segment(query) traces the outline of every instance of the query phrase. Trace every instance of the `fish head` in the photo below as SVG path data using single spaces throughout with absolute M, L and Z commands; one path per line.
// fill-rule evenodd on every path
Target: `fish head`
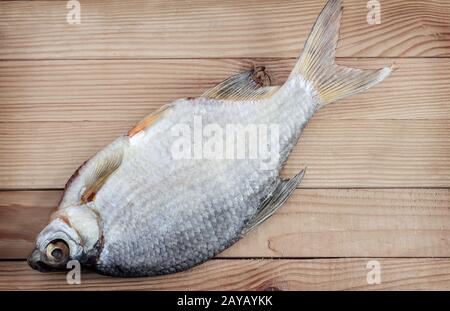
M 50 222 L 39 234 L 36 240 L 35 247 L 28 258 L 28 264 L 34 269 L 43 272 L 47 272 L 68 269 L 67 265 L 71 260 L 76 260 L 85 265 L 91 263 L 93 258 L 97 258 L 101 237 L 98 215 L 87 206 L 82 205 L 67 208 L 59 211 L 52 215 Z

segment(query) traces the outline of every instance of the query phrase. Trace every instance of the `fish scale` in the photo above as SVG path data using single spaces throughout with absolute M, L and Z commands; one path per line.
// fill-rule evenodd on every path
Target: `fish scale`
M 194 264 L 205 260 L 223 250 L 241 236 L 239 234 L 247 221 L 254 215 L 266 194 L 267 185 L 274 182 L 278 175 L 280 162 L 271 171 L 260 171 L 258 161 L 247 160 L 237 161 L 229 161 L 225 165 L 226 176 L 216 179 L 215 161 L 196 160 L 198 165 L 193 165 L 191 161 L 181 161 L 175 164 L 178 175 L 164 181 L 163 187 L 174 190 L 165 191 L 166 195 L 156 195 L 158 186 L 152 190 L 145 186 L 157 184 L 151 180 L 152 174 L 141 175 L 138 184 L 143 185 L 130 193 L 129 188 L 122 188 L 121 184 L 127 181 L 129 174 L 126 155 L 121 167 L 103 187 L 97 196 L 97 205 L 108 205 L 102 201 L 103 195 L 108 201 L 127 202 L 121 198 L 128 196 L 129 200 L 140 206 L 139 213 L 131 216 L 116 214 L 115 218 L 123 220 L 108 226 L 108 230 L 114 231 L 121 227 L 119 234 L 103 233 L 106 237 L 111 235 L 115 239 L 105 239 L 103 248 L 108 249 L 107 256 L 100 255 L 97 265 L 100 272 L 107 274 L 142 274 L 142 271 L 133 267 L 140 267 L 147 275 L 160 274 L 184 269 L 187 262 Z M 229 119 L 238 112 L 242 112 L 238 118 L 234 117 L 234 122 L 245 125 L 256 123 L 261 119 L 265 122 L 274 123 L 284 121 L 280 126 L 280 133 L 298 133 L 307 120 L 306 116 L 314 110 L 297 102 L 305 102 L 304 97 L 297 96 L 297 100 L 290 103 L 284 100 L 281 92 L 280 100 L 245 104 L 251 107 L 250 113 L 234 102 L 213 103 L 203 99 L 189 102 L 181 101 L 176 104 L 164 124 L 159 136 L 148 135 L 155 144 L 162 147 L 155 150 L 150 147 L 141 148 L 139 155 L 134 153 L 130 165 L 143 167 L 145 162 L 151 171 L 152 163 L 145 159 L 154 158 L 148 155 L 149 152 L 161 153 L 170 159 L 169 150 L 176 137 L 169 139 L 163 133 L 172 125 L 183 123 L 193 126 L 193 115 L 204 115 L 204 124 L 217 122 L 219 115 L 227 113 Z M 128 244 L 136 245 L 145 240 L 152 241 L 144 248 L 129 249 L 127 257 L 116 255 L 123 251 L 120 247 L 123 243 L 117 241 L 115 236 L 126 237 Z M 179 187 L 192 174 L 184 175 L 184 166 L 194 166 L 199 177 L 195 182 L 189 184 L 189 195 L 187 199 L 183 187 Z M 275 106 L 274 110 L 283 112 L 277 115 L 263 113 L 269 106 Z M 281 150 L 291 147 L 289 140 L 282 140 Z M 145 142 L 146 132 L 139 144 L 150 146 Z M 186 108 L 192 112 L 190 117 L 185 115 Z M 126 210 L 125 207 L 116 205 L 117 210 Z M 146 266 L 140 263 L 147 256 Z M 160 143 L 158 139 L 164 139 L 170 142 Z M 101 215 L 101 219 L 108 219 L 107 215 Z M 137 220 L 149 219 L 141 224 Z M 105 207 L 104 211 L 109 214 L 109 208 Z M 153 127 L 148 130 L 159 131 Z M 160 175 L 164 176 L 165 172 L 160 171 Z M 259 109 L 254 109 L 255 105 L 259 105 Z M 177 258 L 176 263 L 170 258 Z

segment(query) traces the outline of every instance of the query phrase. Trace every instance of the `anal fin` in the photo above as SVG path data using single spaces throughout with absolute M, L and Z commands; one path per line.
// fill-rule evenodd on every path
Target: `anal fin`
M 301 181 L 305 173 L 305 169 L 304 169 L 289 180 L 280 180 L 274 191 L 263 201 L 260 208 L 258 212 L 248 223 L 242 233 L 243 235 L 246 234 L 262 223 L 274 214 L 287 200 L 292 194 L 298 185 Z

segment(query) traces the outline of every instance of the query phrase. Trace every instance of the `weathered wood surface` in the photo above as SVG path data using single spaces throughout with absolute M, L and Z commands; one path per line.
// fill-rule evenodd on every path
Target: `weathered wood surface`
M 313 24 L 325 1 L 305 0 L 220 1 L 102 0 L 82 1 L 81 25 L 67 25 L 67 1 L 39 1 L 0 1 L 0 260 L 0 289 L 110 289 L 187 290 L 204 289 L 333 290 L 450 289 L 450 25 L 450 2 L 446 0 L 381 1 L 381 25 L 368 25 L 366 1 L 345 0 L 337 63 L 364 68 L 377 68 L 395 63 L 396 70 L 390 78 L 367 92 L 324 108 L 315 115 L 287 164 L 282 176 L 289 176 L 308 165 L 307 176 L 288 203 L 268 221 L 215 259 L 190 271 L 165 277 L 134 279 L 112 279 L 84 272 L 81 286 L 66 286 L 64 274 L 40 274 L 28 268 L 23 260 L 31 248 L 35 236 L 45 224 L 58 203 L 63 186 L 76 167 L 117 136 L 126 132 L 135 122 L 162 105 L 178 98 L 198 95 L 227 76 L 255 66 L 265 65 L 275 85 L 283 83 L 302 47 Z M 367 261 L 379 258 L 382 269 L 382 285 L 367 285 Z
M 65 273 L 43 274 L 32 270 L 23 262 L 0 262 L 0 290 L 144 290 L 286 290 L 450 290 L 450 259 L 378 259 L 381 270 L 381 284 L 368 284 L 367 275 L 370 271 L 366 265 L 373 259 L 367 258 L 349 259 L 273 260 L 212 260 L 188 271 L 160 277 L 138 278 L 111 278 L 89 272 L 81 273 L 81 285 L 67 285 Z
M 298 189 L 293 196 L 273 217 L 231 248 L 222 253 L 218 257 L 246 258 L 265 257 L 450 257 L 450 209 L 448 203 L 450 199 L 450 191 L 446 189 Z M 47 224 L 49 216 L 55 210 L 62 191 L 7 191 L 0 194 L 0 258 L 21 259 L 25 258 L 32 248 L 35 236 Z
M 0 85 L 5 91 L 1 93 L 0 136 L 0 189 L 61 188 L 77 166 L 117 136 L 122 134 L 147 113 L 178 97 L 196 95 L 228 75 L 256 64 L 267 66 L 277 84 L 282 83 L 292 65 L 293 60 L 222 60 L 83 61 L 52 61 L 0 62 Z M 310 168 L 303 187 L 446 187 L 449 181 L 449 156 L 447 140 L 450 88 L 449 62 L 445 59 L 398 59 L 397 64 L 398 70 L 385 82 L 368 92 L 329 106 L 319 112 L 310 123 L 300 144 L 288 163 L 286 174 L 293 174 L 305 164 Z M 388 59 L 372 59 L 354 60 L 341 60 L 343 64 L 375 68 L 393 61 Z
M 308 166 L 308 171 L 300 187 L 330 187 L 334 188 L 351 187 L 450 187 L 450 120 L 317 120 L 313 119 L 306 128 L 300 141 L 291 155 L 283 172 L 283 176 L 292 176 L 304 167 Z M 48 189 L 63 188 L 65 183 L 78 166 L 111 141 L 132 127 L 133 121 L 112 122 L 16 122 L 0 123 L 0 189 Z
M 220 57 L 296 57 L 303 45 L 311 28 L 325 1 L 309 0 L 302 1 L 292 0 L 274 0 L 252 1 L 227 0 L 216 2 L 206 0 L 194 1 L 163 0 L 151 1 L 140 0 L 120 1 L 91 0 L 82 2 L 81 25 L 69 25 L 66 20 L 67 12 L 66 1 L 0 1 L 0 26 L 2 37 L 0 48 L 0 58 L 4 59 L 93 58 L 197 58 Z M 419 56 L 436 57 L 450 56 L 450 3 L 446 0 L 417 0 L 381 1 L 381 25 L 369 25 L 367 21 L 367 1 L 346 0 L 343 18 L 338 56 L 363 57 L 415 57 Z
M 265 66 L 274 85 L 281 85 L 287 77 L 295 62 L 294 58 L 287 59 L 254 58 L 250 59 L 191 59 L 175 60 L 171 59 L 143 60 L 60 60 L 38 61 L 0 61 L 0 122 L 21 121 L 123 121 L 136 122 L 159 107 L 179 98 L 198 96 L 217 83 L 231 75 L 256 66 Z M 375 69 L 395 64 L 396 70 L 387 80 L 366 92 L 340 101 L 321 110 L 315 115 L 315 119 L 450 119 L 450 107 L 448 100 L 450 93 L 450 62 L 447 58 L 393 59 L 375 59 L 369 58 L 357 59 L 346 58 L 336 60 L 339 64 L 356 67 Z

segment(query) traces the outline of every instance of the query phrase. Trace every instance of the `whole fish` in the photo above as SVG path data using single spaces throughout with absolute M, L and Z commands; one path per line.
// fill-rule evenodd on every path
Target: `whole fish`
M 82 165 L 67 182 L 64 194 L 57 211 L 53 214 L 49 223 L 37 237 L 35 248 L 28 259 L 30 267 L 42 271 L 65 269 L 69 260 L 78 260 L 83 266 L 90 267 L 102 274 L 117 276 L 147 276 L 165 274 L 184 270 L 206 261 L 234 243 L 273 214 L 289 197 L 305 175 L 303 171 L 287 181 L 279 177 L 281 168 L 298 140 L 305 125 L 318 109 L 330 103 L 365 90 L 381 81 L 390 74 L 391 69 L 365 70 L 341 66 L 334 63 L 342 9 L 341 0 L 330 0 L 320 14 L 306 42 L 302 53 L 286 82 L 280 86 L 267 86 L 267 75 L 262 67 L 232 76 L 197 98 L 186 98 L 175 101 L 145 118 L 126 134 L 118 138 Z M 277 140 L 261 138 L 262 144 L 277 153 L 268 161 L 258 153 L 256 157 L 231 157 L 227 156 L 205 157 L 206 142 L 203 151 L 198 146 L 198 135 L 194 129 L 200 125 L 203 129 L 212 124 L 217 133 L 231 124 L 245 127 L 266 125 Z M 243 148 L 252 148 L 250 139 L 244 139 Z M 183 131 L 194 130 L 192 137 L 180 135 Z M 210 150 L 220 150 L 220 144 Z M 178 126 L 178 132 L 176 136 L 173 129 Z M 234 145 L 227 145 L 227 153 Z M 220 142 L 221 133 L 214 141 Z

